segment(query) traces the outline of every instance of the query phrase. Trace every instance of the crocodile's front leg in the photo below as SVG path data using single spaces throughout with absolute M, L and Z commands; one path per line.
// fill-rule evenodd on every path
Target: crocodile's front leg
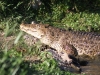
M 77 54 L 78 55 L 77 51 L 75 47 L 67 43 L 66 44 L 65 46 L 64 44 L 62 49 L 64 50 L 60 51 L 59 49 L 58 54 L 59 54 L 65 63 L 66 60 L 68 64 L 71 64 L 72 63 L 72 59 L 68 56 L 74 56 L 74 58 Z
M 70 56 L 66 53 L 63 53 L 61 54 L 60 55 L 64 62 L 68 62 L 66 63 L 71 64 L 72 63 L 72 59 L 68 57 Z
M 58 53 L 59 55 L 62 59 L 64 63 L 69 65 L 75 69 L 77 69 L 80 73 L 81 71 L 81 70 L 79 62 L 79 61 L 74 57 L 78 55 L 78 53 L 75 47 L 74 46 L 67 43 L 66 44 L 66 45 L 62 47 L 65 49 L 60 52 L 59 50 Z

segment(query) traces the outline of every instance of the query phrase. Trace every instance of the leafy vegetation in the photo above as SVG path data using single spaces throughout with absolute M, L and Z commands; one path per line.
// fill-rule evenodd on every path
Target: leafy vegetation
M 81 30 L 82 31 L 87 31 L 91 32 L 92 31 L 99 32 L 100 30 L 100 8 L 100 1 L 98 0 L 61 0 L 38 0 L 38 2 L 35 2 L 35 0 L 9 0 L 0 0 L 0 31 L 3 32 L 1 31 L 5 32 L 5 37 L 13 35 L 17 37 L 15 43 L 17 45 L 10 49 L 7 48 L 7 44 L 4 49 L 1 49 L 0 54 L 0 74 L 3 75 L 29 75 L 27 74 L 34 75 L 38 74 L 41 75 L 76 75 L 69 72 L 63 71 L 61 71 L 57 65 L 57 62 L 51 57 L 48 59 L 45 54 L 49 54 L 51 56 L 49 53 L 40 51 L 38 47 L 30 47 L 24 44 L 23 43 L 22 39 L 18 39 L 21 35 L 19 28 L 20 23 L 24 21 L 24 22 L 29 23 L 34 20 L 37 21 L 44 23 L 47 23 L 54 26 L 77 31 Z M 41 59 L 43 62 L 34 63 L 28 62 L 23 60 L 23 57 L 27 55 L 38 55 Z M 23 48 L 27 51 L 25 52 L 19 51 L 17 50 L 22 50 Z M 18 47 L 22 47 L 21 49 Z

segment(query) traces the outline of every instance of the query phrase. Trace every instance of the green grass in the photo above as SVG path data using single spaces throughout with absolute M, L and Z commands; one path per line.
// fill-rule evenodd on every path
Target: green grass
M 100 31 L 100 23 L 99 18 L 100 20 L 100 14 L 96 13 L 97 14 L 93 13 L 89 13 L 81 12 L 79 13 L 74 13 L 66 14 L 66 16 L 62 21 L 62 22 L 64 25 L 64 26 L 68 28 L 68 27 L 72 29 L 73 30 L 79 31 L 79 30 L 83 31 L 81 30 L 86 31 L 91 31 L 89 32 L 93 31 L 91 32 L 96 31 Z
M 14 48 L 8 49 L 6 44 L 5 48 L 0 50 L 0 75 L 75 75 L 75 74 L 65 71 L 60 70 L 58 66 L 56 65 L 58 64 L 52 57 L 46 57 L 47 53 L 50 56 L 51 56 L 51 54 L 47 52 L 40 51 L 39 47 L 37 46 L 30 47 L 23 43 L 23 40 L 21 39 L 22 33 L 20 31 L 19 26 L 23 20 L 24 21 L 27 23 L 31 22 L 31 20 L 36 20 L 46 24 L 47 23 L 53 26 L 55 26 L 61 28 L 69 29 L 77 31 L 87 31 L 92 32 L 90 31 L 96 32 L 100 32 L 100 15 L 99 13 L 83 12 L 79 12 L 75 13 L 70 11 L 68 13 L 66 9 L 68 8 L 68 7 L 62 4 L 54 5 L 52 7 L 52 13 L 48 13 L 44 11 L 43 12 L 44 8 L 40 8 L 42 9 L 38 10 L 38 14 L 34 14 L 33 11 L 28 10 L 25 12 L 23 8 L 23 11 L 20 13 L 18 13 L 17 9 L 20 7 L 16 6 L 18 7 L 15 6 L 16 9 L 12 9 L 13 10 L 15 11 L 11 12 L 11 9 L 7 9 L 5 6 L 6 5 L 4 1 L 0 2 L 4 4 L 4 6 L 2 4 L 2 11 L 5 11 L 6 8 L 11 14 L 10 15 L 5 12 L 6 16 L 5 14 L 4 18 L 2 14 L 0 17 L 0 31 L 6 32 L 5 33 L 5 37 L 14 35 L 15 36 L 17 37 L 15 41 L 14 40 L 14 44 L 16 44 L 16 45 L 12 47 Z M 40 57 L 42 62 L 37 62 L 37 63 L 25 61 L 23 59 L 24 55 L 25 57 L 27 55 L 36 55 Z M 17 50 L 21 50 L 25 48 L 26 52 L 23 52 Z M 10 5 L 6 6 L 9 7 L 9 6 Z M 21 13 L 22 13 L 24 14 L 22 15 Z M 21 7 L 20 4 L 19 6 Z M 1 11 L 1 7 L 0 9 Z M 34 17 L 35 15 L 35 19 Z M 20 48 L 21 46 L 21 49 Z

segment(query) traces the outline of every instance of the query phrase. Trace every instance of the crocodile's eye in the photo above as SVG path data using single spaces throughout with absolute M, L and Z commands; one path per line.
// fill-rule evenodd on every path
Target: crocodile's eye
M 39 27 L 41 26 L 37 24 L 36 23 L 36 27 L 40 28 Z
M 42 26 L 38 25 L 39 28 Z

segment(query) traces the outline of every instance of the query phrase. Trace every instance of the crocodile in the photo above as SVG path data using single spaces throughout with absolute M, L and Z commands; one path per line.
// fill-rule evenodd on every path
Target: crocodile
M 67 60 L 68 63 L 71 63 L 72 61 L 72 60 L 69 56 L 85 55 L 87 55 L 91 57 L 92 58 L 98 55 L 100 55 L 100 34 L 89 32 L 72 31 L 67 30 L 51 26 L 47 24 L 35 24 L 37 23 L 30 24 L 26 24 L 22 23 L 20 26 L 20 29 L 25 32 L 37 38 L 43 43 L 57 50 L 59 55 L 61 55 L 61 56 L 65 62 Z

